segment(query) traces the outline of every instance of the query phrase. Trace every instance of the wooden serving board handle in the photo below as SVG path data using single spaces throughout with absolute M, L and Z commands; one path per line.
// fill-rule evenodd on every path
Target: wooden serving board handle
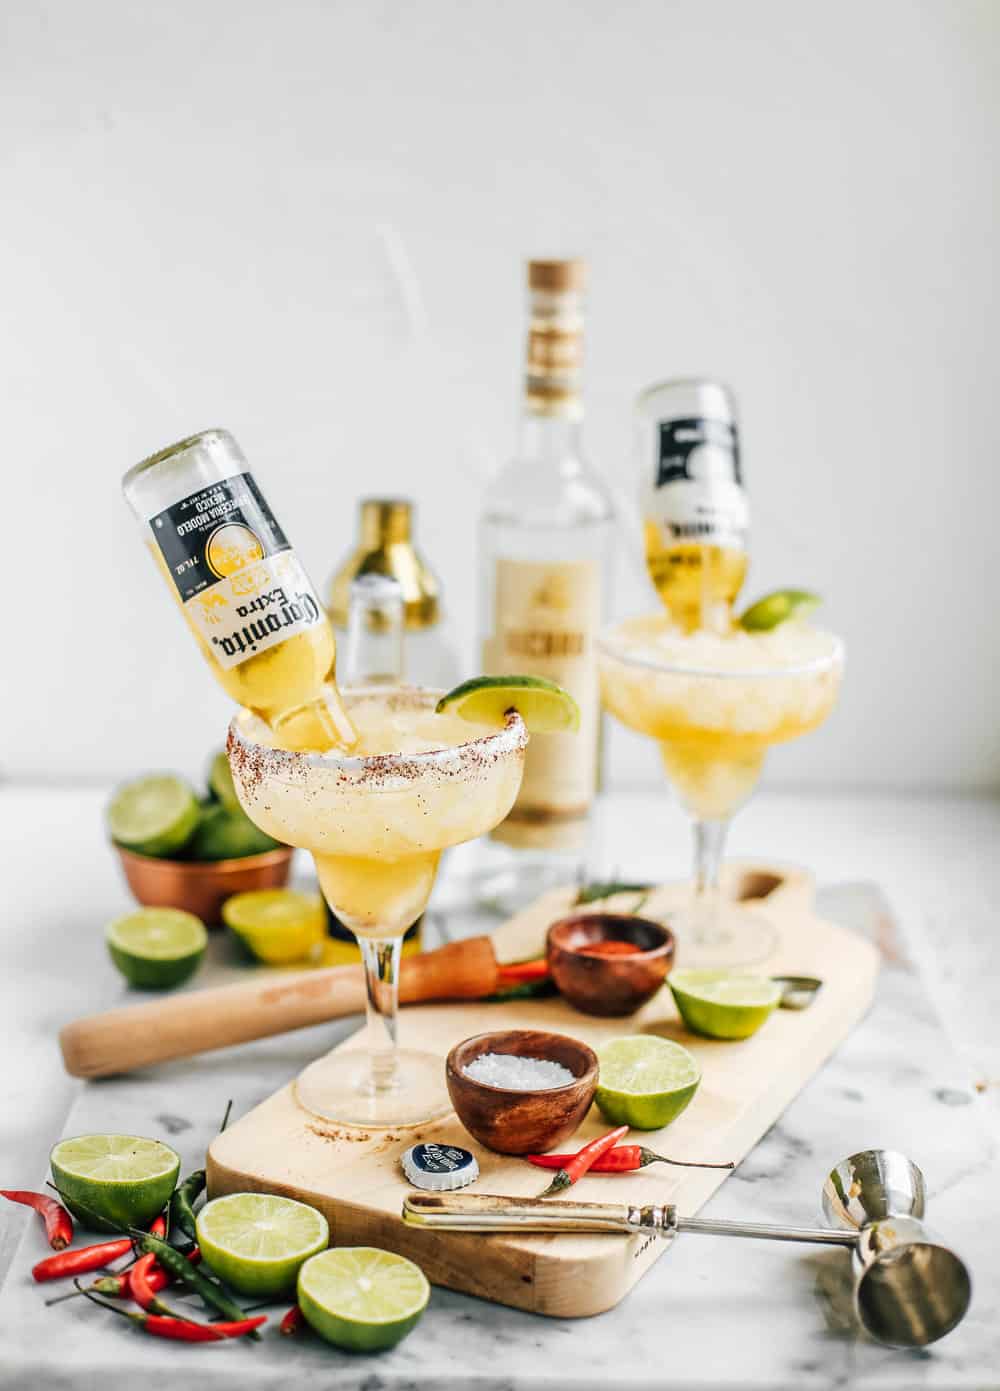
M 249 982 L 186 993 L 81 1018 L 65 1026 L 59 1036 L 65 1069 L 74 1077 L 106 1076 L 314 1025 L 364 1011 L 365 989 L 362 967 L 350 965 L 277 976 L 271 973 Z M 400 1003 L 477 999 L 494 992 L 497 980 L 497 965 L 491 938 L 481 935 L 403 959 L 400 976 Z

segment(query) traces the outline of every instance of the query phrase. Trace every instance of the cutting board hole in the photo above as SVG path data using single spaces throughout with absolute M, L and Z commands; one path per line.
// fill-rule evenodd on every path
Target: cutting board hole
M 745 874 L 740 881 L 736 897 L 738 901 L 757 900 L 765 899 L 785 882 L 782 876 L 761 872 L 751 872 Z

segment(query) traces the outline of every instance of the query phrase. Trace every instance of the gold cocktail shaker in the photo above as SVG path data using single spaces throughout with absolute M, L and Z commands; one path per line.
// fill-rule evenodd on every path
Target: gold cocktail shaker
M 329 585 L 326 603 L 328 614 L 335 627 L 343 631 L 347 628 L 351 581 L 363 573 L 373 573 L 391 576 L 400 584 L 403 594 L 406 630 L 410 632 L 434 627 L 440 620 L 440 587 L 436 578 L 415 547 L 412 537 L 413 504 L 406 499 L 365 498 L 359 503 L 359 540 L 352 553 L 335 573 Z

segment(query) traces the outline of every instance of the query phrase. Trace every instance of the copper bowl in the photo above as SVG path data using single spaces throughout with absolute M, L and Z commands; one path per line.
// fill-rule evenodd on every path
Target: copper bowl
M 498 1153 L 520 1155 L 551 1150 L 574 1133 L 591 1105 L 599 1074 L 596 1054 L 585 1044 L 564 1035 L 534 1030 L 510 1030 L 478 1034 L 452 1047 L 446 1062 L 446 1080 L 452 1103 L 461 1122 L 477 1142 Z M 466 1075 L 464 1068 L 476 1058 L 485 1053 L 509 1054 L 558 1062 L 575 1074 L 572 1082 L 561 1086 L 531 1091 L 502 1088 L 480 1082 Z
M 130 890 L 137 901 L 142 905 L 173 907 L 190 911 L 211 927 L 220 923 L 222 905 L 229 896 L 240 892 L 284 886 L 289 878 L 293 849 L 285 847 L 243 857 L 201 862 L 164 859 L 137 854 L 118 845 L 114 845 Z
M 552 978 L 561 995 L 575 1008 L 587 1014 L 609 1017 L 628 1016 L 650 999 L 661 987 L 673 963 L 676 942 L 673 934 L 660 923 L 631 915 L 604 913 L 584 913 L 561 919 L 550 927 L 547 937 L 547 959 Z M 601 956 L 587 953 L 587 948 L 606 941 L 626 942 L 640 949 L 630 954 Z

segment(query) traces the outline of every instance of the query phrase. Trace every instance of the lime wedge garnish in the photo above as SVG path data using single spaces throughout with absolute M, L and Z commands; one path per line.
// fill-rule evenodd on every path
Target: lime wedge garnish
M 189 840 L 198 822 L 199 808 L 194 791 L 184 780 L 172 775 L 155 775 L 138 778 L 119 787 L 113 797 L 106 814 L 109 831 L 114 841 L 135 853 L 161 857 L 168 857 L 178 852 Z
M 199 809 L 199 821 L 185 849 L 186 856 L 201 861 L 216 861 L 269 852 L 280 844 L 256 826 L 239 807 L 231 812 L 221 803 L 212 803 Z
M 94 1230 L 125 1232 L 129 1226 L 146 1226 L 164 1209 L 175 1187 L 181 1161 L 174 1150 L 159 1141 L 142 1137 L 114 1134 L 89 1134 L 61 1141 L 51 1152 L 50 1165 L 54 1182 L 63 1201 L 84 1226 Z
M 571 695 L 557 684 L 542 678 L 524 675 L 478 676 L 460 684 L 437 702 L 436 713 L 447 711 L 473 723 L 501 727 L 508 711 L 514 708 L 521 716 L 530 734 L 573 732 L 579 729 L 580 719 L 579 707 Z
M 658 1129 L 668 1124 L 684 1110 L 694 1096 L 701 1078 L 699 1065 L 691 1053 L 677 1043 L 651 1035 L 632 1035 L 611 1040 L 598 1049 L 599 1077 L 595 1100 L 603 1115 L 613 1124 L 625 1124 L 640 1130 Z
M 272 889 L 239 893 L 227 899 L 222 908 L 222 919 L 256 958 L 270 964 L 283 964 L 303 960 L 319 947 L 326 935 L 326 918 L 320 896 L 287 889 Z
M 230 811 L 237 811 L 241 810 L 235 789 L 228 757 L 223 750 L 214 755 L 210 766 L 208 780 L 209 789 L 223 806 Z
M 196 1219 L 197 1237 L 203 1258 L 212 1271 L 241 1293 L 267 1299 L 292 1291 L 300 1267 L 310 1257 L 326 1249 L 329 1239 L 327 1219 L 313 1207 L 288 1198 L 268 1194 L 240 1193 L 217 1198 L 203 1207 Z
M 131 985 L 143 989 L 163 989 L 177 985 L 192 975 L 204 956 L 207 940 L 206 928 L 195 915 L 178 909 L 150 907 L 138 910 L 111 923 L 106 930 L 106 941 L 113 962 Z
M 667 979 L 679 1012 L 686 1026 L 694 1032 L 719 1039 L 745 1039 L 757 1031 L 780 1002 L 781 987 L 769 978 L 719 969 L 674 970 Z
M 738 621 L 743 630 L 758 632 L 769 631 L 792 619 L 802 619 L 815 610 L 823 602 L 819 596 L 809 591 L 793 589 L 786 589 L 772 592 L 753 603 L 741 616 Z
M 418 1322 L 429 1300 L 430 1286 L 418 1265 L 400 1255 L 369 1247 L 346 1247 L 327 1250 L 307 1261 L 298 1274 L 298 1303 L 309 1324 L 321 1337 L 339 1347 L 353 1352 L 375 1352 L 391 1348 L 407 1335 Z

